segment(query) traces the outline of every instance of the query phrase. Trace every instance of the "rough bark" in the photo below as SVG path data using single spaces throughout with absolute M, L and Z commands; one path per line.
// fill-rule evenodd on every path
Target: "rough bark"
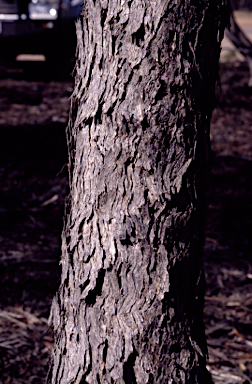
M 66 222 L 62 237 L 62 282 L 52 305 L 51 317 L 56 335 L 55 347 L 49 379 L 53 384 L 60 383 L 131 383 L 198 383 L 205 384 L 211 382 L 205 367 L 206 348 L 202 316 L 203 302 L 203 281 L 202 252 L 204 239 L 205 191 L 209 128 L 221 40 L 224 28 L 223 15 L 225 6 L 222 1 L 193 0 L 189 1 L 165 0 L 86 0 L 82 16 L 77 24 L 78 50 L 75 87 L 72 97 L 68 132 L 70 183 L 70 195 L 66 210 Z

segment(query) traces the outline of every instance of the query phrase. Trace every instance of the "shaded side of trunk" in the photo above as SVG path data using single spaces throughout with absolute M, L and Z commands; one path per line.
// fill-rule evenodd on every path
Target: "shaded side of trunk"
M 51 316 L 56 334 L 56 340 L 50 376 L 51 383 L 139 383 L 211 383 L 205 368 L 206 349 L 202 317 L 203 301 L 203 284 L 202 251 L 204 239 L 205 189 L 209 126 L 214 99 L 214 91 L 221 39 L 224 26 L 220 16 L 224 9 L 223 1 L 129 0 L 86 0 L 82 17 L 77 23 L 78 53 L 75 88 L 73 93 L 68 134 L 70 165 L 70 196 L 65 227 L 62 238 L 62 277 L 60 289 L 53 303 Z

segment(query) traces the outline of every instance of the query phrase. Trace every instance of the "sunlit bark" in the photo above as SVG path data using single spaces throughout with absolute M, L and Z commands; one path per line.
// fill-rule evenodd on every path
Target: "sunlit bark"
M 204 279 L 202 263 L 202 252 L 204 239 L 205 193 L 209 128 L 211 113 L 214 102 L 214 92 L 221 38 L 224 30 L 222 15 L 224 8 L 222 1 L 132 0 L 125 1 L 109 0 L 86 0 L 83 13 L 77 24 L 78 46 L 75 87 L 73 94 L 68 132 L 70 183 L 70 195 L 66 210 L 66 223 L 62 238 L 62 276 L 60 289 L 53 303 L 51 315 L 56 335 L 55 347 L 50 375 L 51 383 L 139 383 L 197 383 L 206 384 L 211 382 L 205 367 L 206 348 L 202 316 Z

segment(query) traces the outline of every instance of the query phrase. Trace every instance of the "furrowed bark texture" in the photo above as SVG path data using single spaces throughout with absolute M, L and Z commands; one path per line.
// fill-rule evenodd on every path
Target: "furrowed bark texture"
M 75 88 L 73 93 L 68 133 L 70 168 L 70 197 L 66 209 L 66 223 L 62 238 L 62 278 L 59 291 L 54 300 L 51 313 L 56 339 L 49 379 L 53 384 L 77 383 L 139 383 L 211 383 L 205 368 L 206 349 L 202 317 L 203 301 L 203 286 L 202 251 L 204 239 L 205 189 L 209 126 L 214 99 L 214 91 L 220 45 L 224 24 L 221 16 L 225 6 L 221 0 L 191 0 L 186 1 L 168 0 L 86 0 L 82 16 L 77 23 L 78 47 Z

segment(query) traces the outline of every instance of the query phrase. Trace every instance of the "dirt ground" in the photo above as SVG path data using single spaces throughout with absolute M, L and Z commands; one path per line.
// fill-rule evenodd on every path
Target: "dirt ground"
M 47 323 L 51 301 L 59 283 L 60 238 L 62 227 L 65 197 L 67 193 L 67 152 L 64 132 L 67 121 L 70 94 L 73 86 L 72 81 L 51 81 L 44 73 L 43 63 L 24 66 L 20 65 L 9 69 L 0 64 L 0 276 L 1 280 L 0 295 L 0 384 L 44 384 L 48 366 L 49 353 L 53 342 L 52 332 Z M 217 107 L 213 115 L 211 130 L 212 152 L 212 169 L 209 184 L 209 209 L 206 230 L 205 260 L 206 282 L 205 308 L 204 312 L 209 352 L 208 368 L 213 376 L 215 383 L 252 383 L 252 214 L 252 89 L 247 87 L 248 69 L 245 63 L 235 61 L 228 64 L 222 64 L 220 72 L 221 88 L 217 92 Z

